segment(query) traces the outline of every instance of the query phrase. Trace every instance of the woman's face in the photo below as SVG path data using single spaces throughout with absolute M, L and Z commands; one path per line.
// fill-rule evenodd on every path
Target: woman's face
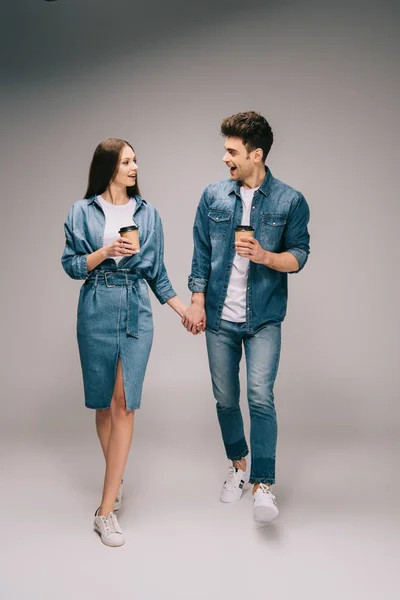
M 130 187 L 136 185 L 137 172 L 138 168 L 136 160 L 136 156 L 133 150 L 129 146 L 125 146 L 122 151 L 116 175 L 113 183 L 118 185 L 122 187 Z

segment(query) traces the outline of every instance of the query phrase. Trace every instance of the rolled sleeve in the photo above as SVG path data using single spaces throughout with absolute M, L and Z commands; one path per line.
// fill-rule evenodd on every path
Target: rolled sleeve
M 164 264 L 162 271 L 157 278 L 149 281 L 149 285 L 157 299 L 162 305 L 172 298 L 177 295 L 172 286 L 168 278 L 166 270 Z
M 86 279 L 88 275 L 87 263 L 87 259 L 88 255 L 78 255 L 77 257 L 76 255 L 76 260 L 75 269 L 78 276 L 77 279 Z
M 189 290 L 193 293 L 205 293 L 207 289 L 208 284 L 208 280 L 200 278 L 194 277 L 191 274 L 188 278 L 188 284 Z
M 87 264 L 87 254 L 81 254 L 76 252 L 76 235 L 73 229 L 73 211 L 72 209 L 64 225 L 65 239 L 65 245 L 61 261 L 64 271 L 73 279 L 77 279 L 79 280 L 86 279 L 88 275 Z
M 156 210 L 155 212 L 155 227 L 150 239 L 155 246 L 154 249 L 154 263 L 152 266 L 152 271 L 151 276 L 148 280 L 148 284 L 159 302 L 164 304 L 173 297 L 177 295 L 173 288 L 168 276 L 164 261 L 164 240 L 163 229 L 161 219 Z
M 193 238 L 194 246 L 192 262 L 191 273 L 188 278 L 188 286 L 191 293 L 200 292 L 206 293 L 211 270 L 211 245 L 209 233 L 208 212 L 207 198 L 208 192 L 208 187 L 202 194 L 197 210 L 193 230 Z
M 297 260 L 299 267 L 296 271 L 290 273 L 298 273 L 303 269 L 307 261 L 310 250 L 309 242 L 310 238 L 308 230 L 308 225 L 310 214 L 308 205 L 302 194 L 298 194 L 289 213 L 289 217 L 284 236 L 284 250 L 294 256 Z
M 291 254 L 296 258 L 300 268 L 295 271 L 291 271 L 290 273 L 297 273 L 302 270 L 305 265 L 307 261 L 308 257 L 307 253 L 303 250 L 296 248 L 292 248 L 285 251 Z

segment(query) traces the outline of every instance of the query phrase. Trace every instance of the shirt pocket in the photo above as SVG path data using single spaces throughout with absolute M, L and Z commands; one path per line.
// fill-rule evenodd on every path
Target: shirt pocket
M 232 213 L 228 211 L 223 210 L 211 209 L 208 214 L 209 220 L 209 224 L 210 236 L 211 240 L 223 239 L 227 236 L 230 231 L 230 227 L 231 223 Z
M 263 248 L 272 251 L 276 251 L 281 249 L 284 230 L 287 222 L 287 216 L 282 214 L 263 213 L 261 221 L 261 244 Z

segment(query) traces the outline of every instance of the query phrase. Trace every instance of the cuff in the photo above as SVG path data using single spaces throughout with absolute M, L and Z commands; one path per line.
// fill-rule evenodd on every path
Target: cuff
M 197 278 L 190 275 L 188 279 L 188 284 L 189 290 L 193 293 L 201 292 L 204 293 L 206 292 L 208 284 L 208 280 L 200 278 Z
M 308 256 L 307 252 L 301 249 L 295 248 L 291 249 L 284 250 L 287 252 L 293 255 L 297 260 L 299 265 L 299 269 L 297 271 L 293 271 L 290 273 L 296 273 L 302 270 L 305 265 L 307 261 Z
M 81 255 L 83 256 L 79 256 L 77 263 L 77 269 L 79 277 L 79 279 L 86 279 L 88 275 L 87 264 L 87 255 Z
M 161 290 L 155 290 L 154 293 L 157 299 L 160 303 L 162 305 L 166 303 L 169 300 L 177 295 L 173 288 L 172 287 L 168 287 L 160 291 Z

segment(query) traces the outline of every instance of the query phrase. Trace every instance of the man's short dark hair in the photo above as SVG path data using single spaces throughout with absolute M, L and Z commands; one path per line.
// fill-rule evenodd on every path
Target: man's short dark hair
M 267 120 L 257 112 L 253 111 L 238 113 L 224 119 L 221 125 L 221 132 L 224 137 L 232 137 L 241 138 L 248 152 L 260 147 L 263 152 L 263 160 L 265 161 L 273 143 L 273 132 Z

